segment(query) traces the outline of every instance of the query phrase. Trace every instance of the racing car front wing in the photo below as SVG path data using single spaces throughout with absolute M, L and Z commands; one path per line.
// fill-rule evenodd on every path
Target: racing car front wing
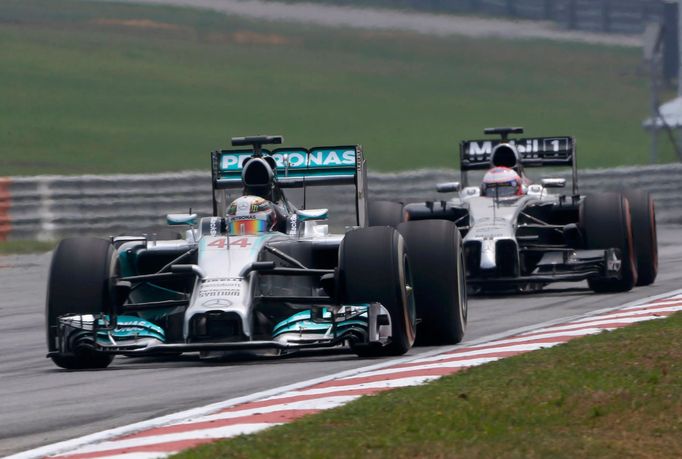
M 532 274 L 524 276 L 506 277 L 492 277 L 480 276 L 467 278 L 468 283 L 475 286 L 494 284 L 505 285 L 520 285 L 534 283 L 545 284 L 557 282 L 578 282 L 593 278 L 620 278 L 622 262 L 619 249 L 606 249 L 602 250 L 578 250 L 546 252 Z
M 92 351 L 112 354 L 131 355 L 152 355 L 175 354 L 187 352 L 197 352 L 251 350 L 274 350 L 289 351 L 303 349 L 336 347 L 349 341 L 359 344 L 372 344 L 387 345 L 392 335 L 392 331 L 390 315 L 384 306 L 379 303 L 369 303 L 358 308 L 366 311 L 366 324 L 361 331 L 358 327 L 347 328 L 343 331 L 337 331 L 346 318 L 340 315 L 327 320 L 328 328 L 326 332 L 310 338 L 305 325 L 301 325 L 279 335 L 271 340 L 261 340 L 166 343 L 163 331 L 160 327 L 139 318 L 127 316 L 118 316 L 113 327 L 107 316 L 92 316 L 72 315 L 60 317 L 58 334 L 59 340 L 57 349 L 47 355 L 67 355 L 77 348 L 86 348 Z

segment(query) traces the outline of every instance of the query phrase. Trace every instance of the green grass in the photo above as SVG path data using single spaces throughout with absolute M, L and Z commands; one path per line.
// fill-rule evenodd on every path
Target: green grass
M 53 249 L 56 244 L 56 241 L 42 241 L 20 240 L 14 241 L 0 241 L 0 255 L 17 254 L 40 253 L 47 252 Z
M 648 162 L 648 138 L 639 125 L 648 108 L 646 82 L 639 69 L 639 50 L 537 41 L 476 40 L 464 38 L 435 38 L 400 32 L 376 32 L 250 21 L 199 10 L 59 0 L 2 0 L 0 11 L 0 100 L 4 101 L 0 116 L 0 175 L 63 173 L 161 171 L 208 168 L 208 151 L 227 144 L 229 136 L 262 133 L 284 134 L 289 144 L 363 143 L 372 169 L 387 170 L 456 165 L 457 144 L 462 138 L 479 136 L 483 127 L 499 125 L 523 125 L 530 135 L 576 135 L 580 146 L 579 161 L 582 168 Z M 664 162 L 674 159 L 671 149 L 662 155 Z
M 357 400 L 343 407 L 312 416 L 253 435 L 202 446 L 173 457 L 179 459 L 224 458 L 347 457 L 352 458 L 422 458 L 477 457 L 484 458 L 669 457 L 682 458 L 682 313 L 669 319 L 649 322 L 617 331 L 576 340 L 555 348 L 533 352 L 470 369 L 420 387 L 404 388 Z

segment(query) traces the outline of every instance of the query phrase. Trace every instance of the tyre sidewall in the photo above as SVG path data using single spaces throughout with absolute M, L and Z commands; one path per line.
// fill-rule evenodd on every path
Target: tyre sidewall
M 108 240 L 93 238 L 74 238 L 62 240 L 53 253 L 48 281 L 46 304 L 46 334 L 48 350 L 52 352 L 58 350 L 55 342 L 56 334 L 55 328 L 58 324 L 58 317 L 67 314 L 85 315 L 110 314 L 114 307 L 114 279 L 117 263 L 113 246 Z M 106 367 L 114 356 L 93 352 L 87 352 L 79 356 L 67 355 L 57 355 L 52 360 L 59 366 L 72 369 Z
M 606 192 L 596 195 L 587 196 L 580 205 L 580 223 L 585 236 L 587 249 L 603 249 L 616 248 L 620 250 L 622 263 L 621 268 L 621 275 L 619 279 L 597 278 L 592 278 L 588 280 L 589 287 L 598 292 L 607 292 L 630 291 L 637 281 L 637 269 L 636 254 L 633 242 L 633 234 L 629 202 L 622 194 Z
M 632 219 L 633 241 L 636 253 L 637 259 L 638 280 L 636 285 L 649 285 L 653 283 L 657 275 L 658 269 L 658 255 L 657 232 L 655 216 L 655 205 L 649 193 L 639 190 L 632 190 L 624 192 L 629 203 Z
M 392 334 L 391 343 L 384 347 L 371 349 L 366 355 L 400 355 L 410 349 L 414 342 L 416 331 L 414 312 L 410 310 L 410 301 L 406 287 L 410 271 L 404 240 L 395 229 L 387 227 L 356 229 L 348 233 L 342 242 L 339 251 L 339 300 L 344 304 L 355 304 L 379 302 L 386 308 L 391 316 Z
M 441 220 L 423 220 L 403 223 L 397 227 L 406 240 L 410 262 L 413 272 L 413 285 L 418 317 L 420 321 L 418 328 L 418 343 L 436 345 L 455 344 L 463 338 L 468 315 L 466 282 L 461 238 L 458 230 L 452 222 Z

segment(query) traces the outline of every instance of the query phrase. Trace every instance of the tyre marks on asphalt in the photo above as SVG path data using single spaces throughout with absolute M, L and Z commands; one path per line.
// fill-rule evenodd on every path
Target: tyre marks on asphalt
M 258 431 L 328 409 L 338 407 L 365 395 L 371 395 L 395 388 L 418 385 L 475 366 L 539 349 L 555 346 L 579 337 L 621 328 L 634 323 L 666 317 L 682 309 L 682 293 L 612 310 L 474 345 L 449 348 L 441 353 L 362 372 L 325 381 L 245 403 L 218 409 L 213 412 L 150 428 L 95 443 L 61 451 L 56 457 L 63 459 L 115 458 L 122 459 L 142 459 L 164 457 L 181 450 L 215 440 Z M 11 457 L 19 458 L 42 457 L 29 451 Z

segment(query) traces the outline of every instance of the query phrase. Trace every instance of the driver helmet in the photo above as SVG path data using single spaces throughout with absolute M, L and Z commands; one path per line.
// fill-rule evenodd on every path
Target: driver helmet
M 277 214 L 272 203 L 258 196 L 247 195 L 238 198 L 231 203 L 227 210 L 228 230 L 230 235 L 253 235 L 266 232 L 273 230 L 277 223 Z
M 481 186 L 481 195 L 489 197 L 507 197 L 523 195 L 523 183 L 521 178 L 517 172 L 510 168 L 506 167 L 494 167 L 487 171 L 483 178 Z

